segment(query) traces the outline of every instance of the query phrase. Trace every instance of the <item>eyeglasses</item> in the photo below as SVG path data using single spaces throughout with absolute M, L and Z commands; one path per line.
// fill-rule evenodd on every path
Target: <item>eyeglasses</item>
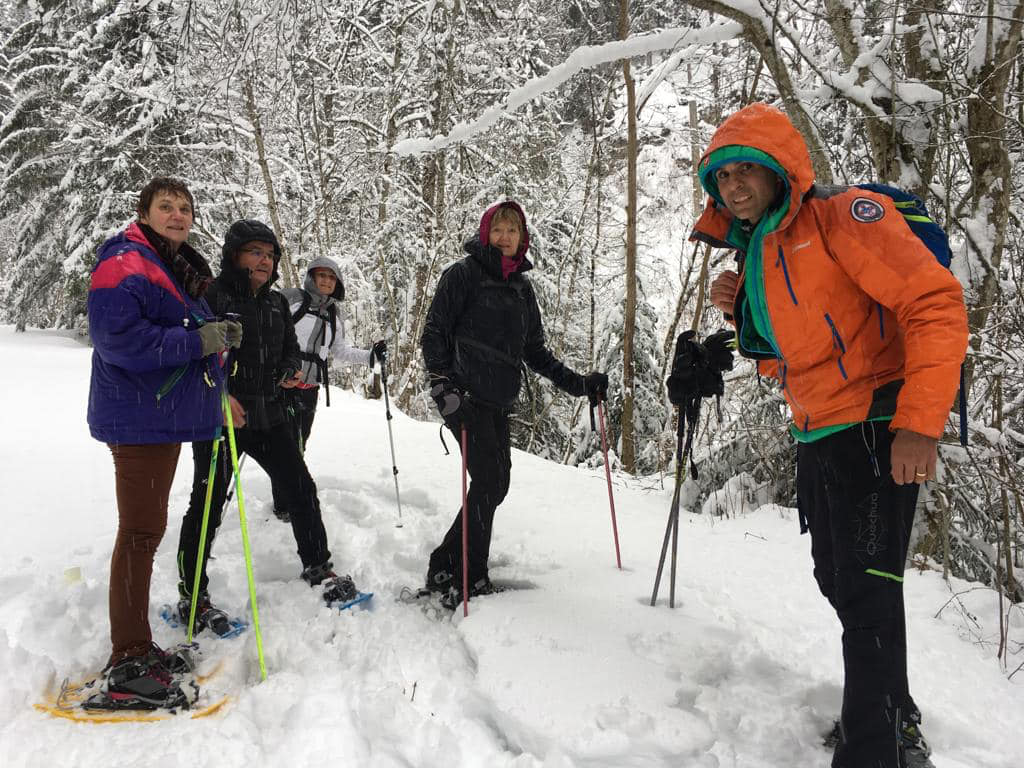
M 248 248 L 239 252 L 241 253 L 259 259 L 267 259 L 272 261 L 274 258 L 274 251 L 272 250 L 266 251 L 255 248 Z

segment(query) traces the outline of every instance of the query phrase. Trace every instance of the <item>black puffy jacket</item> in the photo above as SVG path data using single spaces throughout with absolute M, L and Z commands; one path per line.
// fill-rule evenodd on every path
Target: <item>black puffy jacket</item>
M 441 277 L 427 316 L 421 342 L 426 367 L 431 379 L 446 377 L 478 401 L 502 408 L 510 408 L 519 394 L 523 362 L 572 396 L 585 395 L 584 378 L 556 359 L 546 346 L 540 311 L 532 285 L 523 273 L 533 267 L 526 257 L 506 281 L 502 276 L 500 251 L 476 236 L 465 244 L 466 257 L 446 269 Z
M 234 374 L 228 379 L 228 392 L 238 400 L 246 411 L 246 427 L 257 430 L 265 430 L 284 422 L 283 391 L 278 383 L 288 370 L 299 370 L 301 366 L 298 344 L 288 304 L 284 296 L 270 287 L 277 277 L 277 259 L 272 277 L 253 296 L 247 271 L 239 270 L 230 254 L 224 254 L 220 273 L 206 293 L 206 298 L 213 312 L 221 317 L 227 313 L 238 314 L 243 328 L 242 345 L 232 353 Z

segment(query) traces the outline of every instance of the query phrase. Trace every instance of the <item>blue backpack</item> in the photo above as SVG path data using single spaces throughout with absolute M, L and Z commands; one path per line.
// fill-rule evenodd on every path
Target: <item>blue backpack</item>
M 950 270 L 952 255 L 947 234 L 929 215 L 924 202 L 916 195 L 895 187 L 876 183 L 855 185 L 856 187 L 887 196 L 892 200 L 911 230 L 933 254 L 938 263 Z M 967 431 L 967 415 L 964 368 L 962 363 L 960 372 L 959 393 L 960 442 L 965 448 L 968 444 Z

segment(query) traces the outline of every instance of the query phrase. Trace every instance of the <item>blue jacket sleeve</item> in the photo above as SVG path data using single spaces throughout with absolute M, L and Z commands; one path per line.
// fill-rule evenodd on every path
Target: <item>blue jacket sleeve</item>
M 147 317 L 146 308 L 162 298 L 156 294 L 162 291 L 143 277 L 134 275 L 125 278 L 115 287 L 91 291 L 88 300 L 88 313 L 90 332 L 95 349 L 105 362 L 131 371 L 140 372 L 178 366 L 201 357 L 201 342 L 197 332 L 184 326 L 167 326 L 154 322 Z

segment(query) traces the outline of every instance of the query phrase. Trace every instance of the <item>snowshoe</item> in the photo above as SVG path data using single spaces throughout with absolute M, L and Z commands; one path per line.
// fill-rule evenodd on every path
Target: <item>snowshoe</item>
M 372 598 L 372 593 L 363 593 L 358 590 L 350 576 L 346 575 L 340 576 L 333 572 L 333 564 L 329 561 L 318 566 L 312 566 L 303 570 L 302 577 L 311 586 L 323 586 L 322 597 L 329 606 L 341 610 L 366 601 Z
M 475 597 L 500 593 L 506 591 L 506 587 L 493 583 L 488 577 L 484 577 L 470 586 L 470 598 Z
M 920 715 L 917 711 L 911 713 L 908 719 L 902 722 L 900 733 L 900 746 L 904 749 L 907 768 L 935 768 L 930 759 L 931 750 L 919 729 Z M 824 747 L 834 750 L 839 744 L 842 738 L 840 721 L 836 719 L 831 730 L 825 736 L 822 743 Z
M 199 598 L 196 607 L 194 632 L 198 633 L 207 627 L 220 637 L 228 636 L 234 628 L 228 616 L 224 611 L 213 606 L 208 594 L 202 593 Z M 178 601 L 177 610 L 178 618 L 182 625 L 187 627 L 191 609 L 191 598 L 184 597 Z
M 402 587 L 398 597 L 398 601 L 407 604 L 415 604 L 429 600 L 440 593 L 429 589 L 425 587 L 418 589 L 414 589 L 407 587 Z
M 323 587 L 323 599 L 328 603 L 347 602 L 357 597 L 359 593 L 351 577 L 347 575 L 339 576 L 333 574 L 320 583 Z
M 168 671 L 173 675 L 180 675 L 192 672 L 197 665 L 197 658 L 198 644 L 192 643 L 188 645 L 183 644 L 164 650 L 155 643 L 151 643 L 151 652 L 159 658 Z
M 911 713 L 909 718 L 901 723 L 900 740 L 905 753 L 908 768 L 934 768 L 934 764 L 930 760 L 931 748 L 923 737 L 919 726 L 920 720 L 920 713 L 915 711 Z
M 246 630 L 249 625 L 243 620 L 226 616 L 227 630 L 222 632 L 223 626 L 218 622 L 212 623 L 208 620 L 204 624 L 201 616 L 199 606 L 197 606 L 196 623 L 193 631 L 197 633 L 207 626 L 220 637 L 225 639 L 237 636 Z M 189 602 L 186 598 L 183 610 L 180 601 L 178 605 L 164 604 L 159 610 L 159 616 L 171 627 L 175 629 L 183 629 L 187 628 L 190 607 Z M 219 613 L 223 615 L 223 611 L 215 609 Z
M 107 673 L 104 689 L 85 700 L 81 706 L 87 710 L 112 710 L 131 709 L 152 710 L 160 708 L 169 709 L 189 706 L 189 700 L 164 663 L 167 654 L 155 646 L 143 656 L 125 657 L 112 665 Z
M 486 576 L 470 584 L 469 595 L 470 599 L 477 597 L 499 593 L 505 591 L 504 587 L 495 584 Z M 463 602 L 461 589 L 451 585 L 445 592 L 441 594 L 440 601 L 442 606 L 451 611 L 453 611 Z
M 447 571 L 438 571 L 433 573 L 428 572 L 424 588 L 419 592 L 423 592 L 440 595 L 446 592 L 453 586 L 454 582 L 453 574 Z

